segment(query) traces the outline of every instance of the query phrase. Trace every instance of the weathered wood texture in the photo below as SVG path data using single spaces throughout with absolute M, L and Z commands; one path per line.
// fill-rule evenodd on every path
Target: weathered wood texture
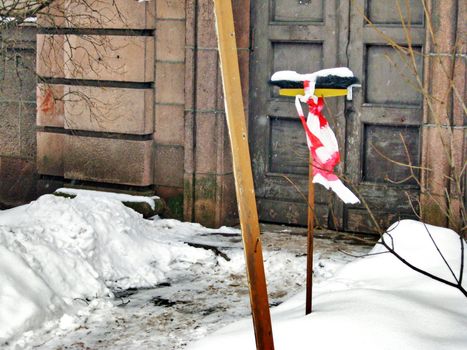
M 273 350 L 274 346 L 263 260 L 262 248 L 250 156 L 242 94 L 233 16 L 232 5 L 231 1 L 215 0 L 214 3 L 220 62 L 222 75 L 222 83 L 224 94 L 226 115 L 231 146 L 236 193 L 245 254 L 250 296 L 250 301 L 256 340 L 256 346 L 258 350 Z
M 353 102 L 346 102 L 342 99 L 328 99 L 325 111 L 338 139 L 344 164 L 338 168 L 338 173 L 344 170 L 346 175 L 370 204 L 383 228 L 395 217 L 413 217 L 412 207 L 398 194 L 406 192 L 414 199 L 418 199 L 419 189 L 413 179 L 402 183 L 394 183 L 406 179 L 410 174 L 409 169 L 394 162 L 420 164 L 421 151 L 420 128 L 422 117 L 422 97 L 414 86 L 416 82 L 410 57 L 395 50 L 389 45 L 386 35 L 402 46 L 407 46 L 409 41 L 403 29 L 395 1 L 354 1 L 349 4 L 335 1 L 271 1 L 254 4 L 254 48 L 252 64 L 252 90 L 257 98 L 250 100 L 254 170 L 262 220 L 268 221 L 306 224 L 306 216 L 307 170 L 308 153 L 303 132 L 291 99 L 279 97 L 277 91 L 266 84 L 270 75 L 277 70 L 295 70 L 302 73 L 338 66 L 349 66 L 362 81 L 364 88 L 355 91 Z M 320 187 L 316 185 L 316 222 L 325 226 L 358 231 L 374 231 L 376 226 L 369 223 L 363 206 L 344 206 Z M 425 34 L 423 8 L 419 1 L 410 1 L 411 44 L 415 53 L 415 66 L 419 74 L 423 73 L 422 53 Z M 403 18 L 409 20 L 405 5 L 401 7 Z M 366 23 L 364 16 L 374 23 L 378 30 Z M 294 182 L 294 187 L 284 176 Z

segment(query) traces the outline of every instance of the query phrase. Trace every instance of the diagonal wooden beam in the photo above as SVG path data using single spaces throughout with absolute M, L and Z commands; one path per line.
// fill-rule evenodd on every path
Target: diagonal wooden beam
M 230 140 L 231 144 L 236 191 L 244 248 L 250 295 L 250 300 L 256 340 L 257 350 L 270 350 L 274 349 L 272 330 L 263 261 L 262 248 L 251 164 L 241 86 L 231 0 L 214 0 L 219 53 L 223 83 L 224 100 Z

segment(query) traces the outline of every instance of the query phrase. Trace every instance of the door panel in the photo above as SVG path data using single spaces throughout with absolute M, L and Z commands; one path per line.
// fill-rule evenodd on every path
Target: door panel
M 300 175 L 307 175 L 308 171 L 307 160 L 309 156 L 309 152 L 306 146 L 306 142 L 303 136 L 302 126 L 295 121 L 288 118 L 280 118 L 272 117 L 270 120 L 270 142 L 269 149 L 271 152 L 271 156 L 269 159 L 269 169 L 271 173 L 276 173 Z
M 398 9 L 398 2 L 401 9 L 404 21 L 407 23 L 409 17 L 410 19 L 410 24 L 423 25 L 424 14 L 423 3 L 419 0 L 409 0 L 410 11 L 407 11 L 405 0 L 371 0 L 367 2 L 367 16 L 374 24 L 381 25 L 393 25 L 400 26 L 401 24 L 400 13 Z
M 324 0 L 302 0 L 290 1 L 277 0 L 271 1 L 272 13 L 272 20 L 278 22 L 296 22 L 300 21 L 309 22 L 323 22 L 324 10 Z
M 423 11 L 415 1 L 410 12 L 412 24 L 409 40 L 399 18 L 396 6 L 397 0 L 390 1 L 374 0 L 357 0 L 352 2 L 350 10 L 349 57 L 349 64 L 357 76 L 361 77 L 363 88 L 355 93 L 353 103 L 347 103 L 346 114 L 347 125 L 346 146 L 346 172 L 368 204 L 381 228 L 385 228 L 399 217 L 415 217 L 408 198 L 418 201 L 419 190 L 416 179 L 411 178 L 404 182 L 411 174 L 409 167 L 400 164 L 420 165 L 420 127 L 422 119 L 422 97 L 417 88 L 414 72 L 418 73 L 422 82 L 423 63 L 421 54 L 424 42 Z M 371 220 L 366 208 L 362 205 L 344 207 L 344 229 L 350 231 L 374 231 L 376 226 Z M 411 44 L 415 53 L 413 61 L 411 56 L 396 50 L 389 45 L 386 35 L 390 35 L 396 44 L 406 48 Z M 378 31 L 366 22 L 361 15 L 364 8 L 366 12 L 366 16 L 377 23 Z M 409 18 L 403 1 L 399 1 L 403 7 L 404 18 Z M 418 178 L 418 171 L 414 170 L 413 174 Z
M 401 57 L 391 46 L 377 45 L 371 45 L 366 45 L 365 61 L 366 75 L 366 81 L 364 86 L 365 96 L 365 103 L 376 105 L 393 105 L 397 106 L 401 105 L 408 106 L 420 107 L 422 102 L 421 94 L 413 87 L 416 83 L 410 67 L 404 59 L 408 56 Z M 422 59 L 420 53 L 421 49 L 420 45 L 413 48 L 417 55 L 415 58 L 418 71 L 422 69 Z

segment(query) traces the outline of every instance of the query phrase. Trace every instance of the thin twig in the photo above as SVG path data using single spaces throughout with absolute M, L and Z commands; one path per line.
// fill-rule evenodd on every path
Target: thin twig
M 386 249 L 404 264 L 417 272 L 418 272 L 437 281 L 455 288 L 460 290 L 463 295 L 467 298 L 467 292 L 458 282 L 457 284 L 444 279 L 430 273 L 415 266 L 409 262 L 401 256 L 392 248 L 386 243 L 383 236 L 381 240 L 382 243 Z
M 459 282 L 459 280 L 453 271 L 451 267 L 440 250 L 432 235 L 427 226 L 424 222 L 422 222 L 429 236 L 437 251 L 448 268 L 456 281 Z

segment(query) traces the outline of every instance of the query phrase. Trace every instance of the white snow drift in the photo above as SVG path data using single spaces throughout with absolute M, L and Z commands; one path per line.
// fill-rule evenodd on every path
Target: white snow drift
M 170 227 L 174 225 L 171 220 L 149 221 L 142 219 L 141 215 L 124 206 L 118 201 L 107 198 L 80 196 L 70 199 L 47 195 L 28 205 L 0 212 L 0 345 L 24 332 L 41 326 L 44 322 L 60 318 L 65 314 L 76 314 L 78 305 L 86 305 L 82 301 L 111 295 L 111 289 L 126 289 L 132 287 L 152 287 L 164 281 L 169 270 L 183 269 L 194 263 L 215 264 L 215 255 L 206 250 L 194 248 L 167 238 L 171 232 Z M 178 235 L 197 233 L 201 225 L 180 223 L 177 230 Z
M 465 349 L 467 342 L 466 322 L 467 318 L 467 299 L 459 291 L 411 270 L 390 254 L 384 253 L 363 258 L 346 265 L 332 278 L 318 285 L 314 297 L 314 313 L 304 317 L 304 294 L 300 294 L 273 310 L 272 317 L 275 348 L 280 350 L 318 349 L 419 349 L 428 350 Z M 432 235 L 457 277 L 460 270 L 461 242 L 458 235 L 450 230 L 423 224 L 415 221 L 405 220 L 394 225 L 389 229 L 396 250 L 401 256 L 417 266 L 449 281 L 455 281 L 453 276 L 437 251 L 428 233 Z M 223 350 L 236 349 L 256 349 L 251 319 L 246 319 L 219 331 L 192 346 L 189 350 L 202 350 L 217 349 L 221 343 Z M 371 253 L 381 253 L 386 250 L 378 244 Z M 385 240 L 390 243 L 391 237 L 385 235 Z
M 78 195 L 74 200 L 47 195 L 28 205 L 0 212 L 0 346 L 24 340 L 24 348 L 30 345 L 27 334 L 32 330 L 42 328 L 58 336 L 57 329 L 65 332 L 80 326 L 75 315 L 88 315 L 96 309 L 106 307 L 106 297 L 117 289 L 152 287 L 177 274 L 181 276 L 189 269 L 195 274 L 199 265 L 230 274 L 245 271 L 238 258 L 230 264 L 214 255 L 211 251 L 189 247 L 184 241 L 196 242 L 198 237 L 213 231 L 196 224 L 182 223 L 175 220 L 144 220 L 140 215 L 111 198 L 95 198 Z M 458 290 L 442 284 L 411 270 L 378 245 L 371 252 L 380 254 L 366 257 L 344 266 L 335 276 L 315 286 L 314 314 L 304 317 L 304 295 L 300 294 L 272 310 L 276 349 L 307 349 L 311 347 L 330 349 L 462 349 L 467 343 L 465 324 L 467 317 L 467 300 Z M 453 281 L 453 277 L 432 243 L 429 231 L 458 278 L 460 266 L 460 238 L 452 231 L 412 221 L 403 221 L 390 229 L 396 251 L 413 264 L 438 276 Z M 247 318 L 193 345 L 192 349 L 217 349 L 221 343 L 224 349 L 255 349 L 251 318 Z M 272 270 L 270 258 L 266 265 L 270 274 L 268 281 L 273 286 L 284 282 L 280 263 Z M 222 228 L 214 232 L 238 233 L 237 230 Z M 232 258 L 241 252 L 231 251 Z M 386 241 L 391 243 L 391 237 L 385 236 Z

